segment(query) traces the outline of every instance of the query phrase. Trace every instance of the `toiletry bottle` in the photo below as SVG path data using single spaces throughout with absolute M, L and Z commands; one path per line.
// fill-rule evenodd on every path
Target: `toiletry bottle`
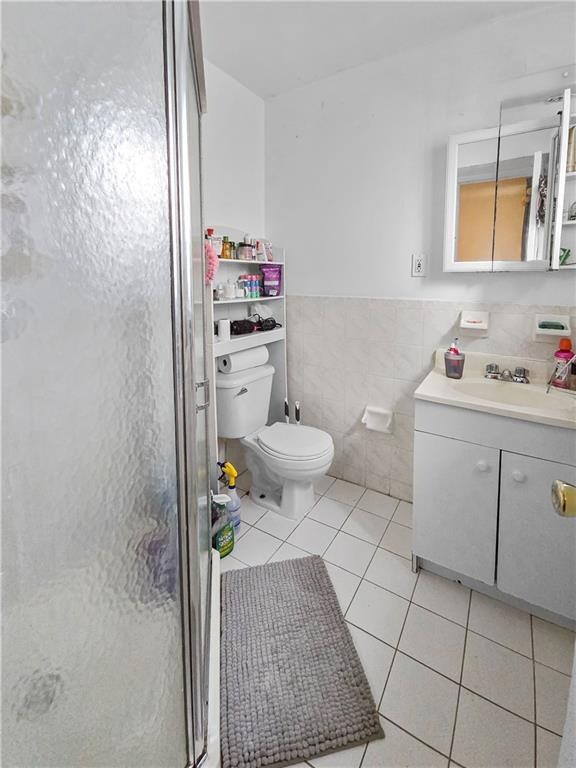
M 230 247 L 229 238 L 226 236 L 223 237 L 221 257 L 223 259 L 229 259 L 230 257 Z
M 461 353 L 457 345 L 458 343 L 458 338 L 456 337 L 449 348 L 444 354 L 446 376 L 449 378 L 458 379 L 462 378 L 465 359 L 465 355 Z
M 551 384 L 556 387 L 565 389 L 569 388 L 570 382 L 571 366 L 566 365 L 573 355 L 572 346 L 570 338 L 561 338 L 559 342 L 559 348 L 555 351 L 554 356 L 555 369 Z

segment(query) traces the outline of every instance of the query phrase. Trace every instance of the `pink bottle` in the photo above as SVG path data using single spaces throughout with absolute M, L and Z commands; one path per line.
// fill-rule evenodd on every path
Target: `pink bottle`
M 570 372 L 570 366 L 567 364 L 573 356 L 571 340 L 568 338 L 560 338 L 559 347 L 554 354 L 555 370 L 552 381 L 552 385 L 556 387 L 565 388 L 569 388 Z

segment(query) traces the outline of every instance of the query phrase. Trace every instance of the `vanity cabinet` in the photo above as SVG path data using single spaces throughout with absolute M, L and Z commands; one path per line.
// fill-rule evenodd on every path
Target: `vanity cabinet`
M 507 595 L 571 621 L 576 620 L 576 518 L 561 518 L 555 513 L 551 498 L 551 486 L 555 479 L 576 485 L 576 431 L 429 402 L 417 400 L 415 414 L 413 554 L 431 565 L 446 569 L 472 586 L 486 585 L 489 593 Z
M 498 587 L 504 592 L 567 617 L 576 617 L 576 519 L 556 515 L 551 503 L 550 490 L 553 480 L 560 479 L 576 485 L 576 468 L 567 465 L 502 451 L 500 486 L 500 503 L 497 575 Z
M 418 520 L 414 530 L 414 551 L 421 557 L 431 560 L 455 571 L 488 584 L 494 584 L 498 497 L 499 450 L 441 436 L 416 431 L 414 449 L 415 464 L 414 489 L 415 506 L 418 510 Z

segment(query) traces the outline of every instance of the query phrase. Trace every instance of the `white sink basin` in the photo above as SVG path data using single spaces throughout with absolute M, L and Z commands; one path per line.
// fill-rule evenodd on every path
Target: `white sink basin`
M 576 430 L 576 395 L 571 392 L 565 392 L 552 389 L 546 394 L 546 387 L 541 380 L 536 384 L 524 384 L 486 379 L 481 374 L 486 360 L 480 358 L 481 366 L 475 360 L 475 356 L 470 354 L 471 361 L 472 375 L 466 375 L 466 367 L 463 379 L 458 380 L 450 379 L 445 376 L 443 368 L 437 367 L 431 371 L 415 392 L 415 398 L 449 405 L 551 425 L 560 426 Z
M 452 384 L 459 393 L 480 399 L 500 404 L 506 404 L 518 407 L 526 407 L 539 410 L 553 408 L 567 413 L 574 412 L 576 405 L 576 399 L 569 393 L 560 393 L 552 389 L 547 395 L 545 387 L 538 387 L 528 384 L 523 384 L 485 379 L 465 379 L 459 380 L 452 380 Z

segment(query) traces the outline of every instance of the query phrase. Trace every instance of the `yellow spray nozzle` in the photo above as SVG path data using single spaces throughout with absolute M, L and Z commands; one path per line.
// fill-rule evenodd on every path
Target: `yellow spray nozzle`
M 235 467 L 229 462 L 223 462 L 218 464 L 219 465 L 223 473 L 227 478 L 228 485 L 231 489 L 235 487 L 235 483 L 238 473 Z

